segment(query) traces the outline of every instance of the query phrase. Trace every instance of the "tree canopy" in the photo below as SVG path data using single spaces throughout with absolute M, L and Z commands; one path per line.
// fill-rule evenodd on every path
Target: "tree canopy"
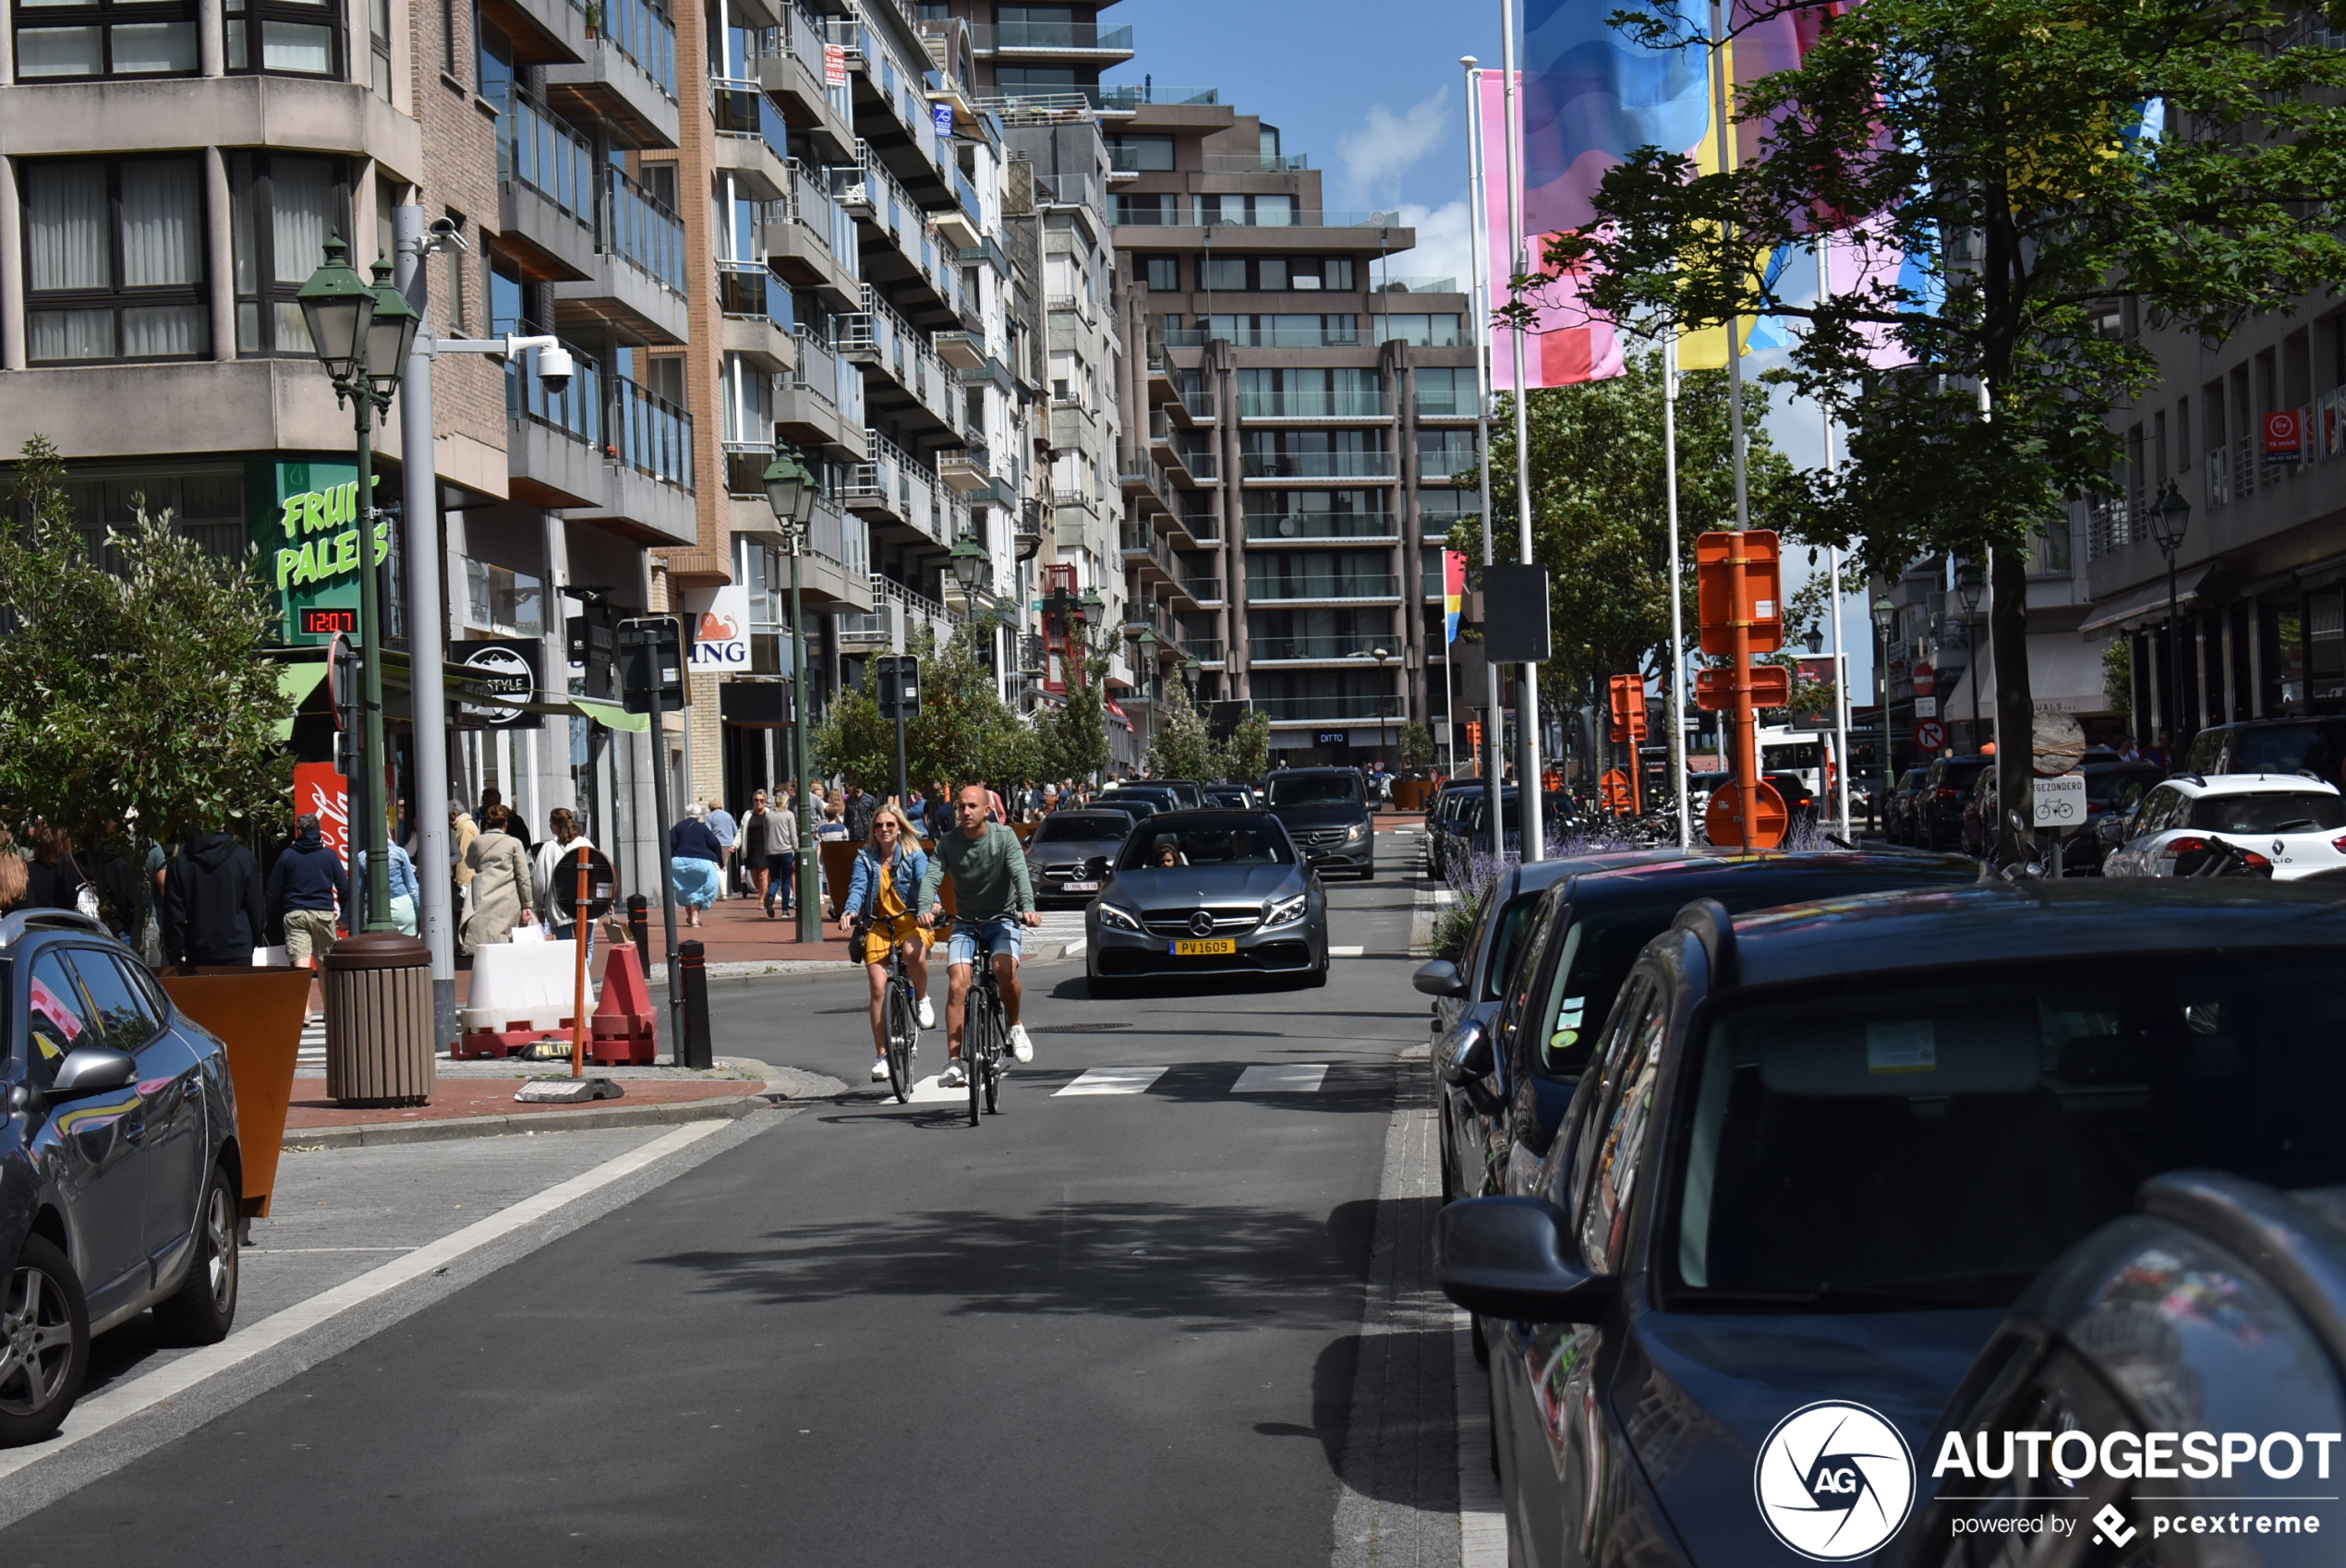
M 907 775 L 915 790 L 939 780 L 953 784 L 979 778 L 1008 784 L 1038 775 L 1037 735 L 999 695 L 994 673 L 983 657 L 977 628 L 964 624 L 942 649 L 930 645 L 921 650 L 921 713 L 906 724 Z M 813 725 L 810 742 L 816 767 L 880 794 L 894 793 L 897 779 L 895 723 L 881 718 L 875 698 L 865 690 L 853 689 L 838 694 L 826 713 Z

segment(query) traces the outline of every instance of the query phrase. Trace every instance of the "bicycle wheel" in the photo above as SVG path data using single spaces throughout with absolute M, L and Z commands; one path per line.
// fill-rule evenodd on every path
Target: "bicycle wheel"
M 1005 1075 L 1001 1050 L 1007 1042 L 1007 1031 L 998 1015 L 992 1021 L 988 1035 L 993 1046 L 984 1060 L 985 1108 L 988 1114 L 1000 1114 L 1000 1087 Z
M 986 1065 L 992 1055 L 992 1043 L 986 1037 L 991 1025 L 991 1012 L 982 993 L 973 988 L 966 1009 L 962 1055 L 969 1095 L 969 1122 L 972 1127 L 979 1126 Z
M 917 1019 L 909 984 L 900 980 L 890 984 L 886 995 L 885 1022 L 887 1034 L 889 1080 L 893 1093 L 900 1104 L 908 1102 L 913 1083 L 912 1058 L 913 1043 L 917 1037 Z

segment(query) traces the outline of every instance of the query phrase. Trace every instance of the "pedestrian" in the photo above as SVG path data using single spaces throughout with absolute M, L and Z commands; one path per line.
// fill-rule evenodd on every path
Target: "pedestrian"
M 27 868 L 29 887 L 26 907 L 75 911 L 83 905 L 82 889 L 90 887 L 89 908 L 81 912 L 98 913 L 97 889 L 91 884 L 72 846 L 70 835 L 62 826 L 42 824 L 35 832 L 35 853 Z
M 577 878 L 575 871 L 566 865 L 574 853 L 595 849 L 574 813 L 566 808 L 557 808 L 549 814 L 549 838 L 539 845 L 533 858 L 532 885 L 538 909 L 542 912 L 549 935 L 557 941 L 576 936 Z M 587 935 L 590 960 L 592 935 L 590 920 Z
M 511 813 L 500 802 L 483 807 L 480 832 L 466 851 L 466 862 L 474 873 L 470 886 L 471 910 L 460 928 L 460 937 L 467 951 L 511 941 L 514 929 L 534 923 L 534 872 L 526 845 L 514 831 Z
M 819 840 L 846 840 L 851 837 L 844 818 L 844 808 L 840 801 L 834 797 L 824 805 L 824 818 L 816 830 L 816 838 Z
M 2171 768 L 2171 742 L 2170 731 L 2163 729 L 2156 732 L 2153 742 L 2141 749 L 2140 760 L 2151 763 L 2162 768 Z
M 783 916 L 793 912 L 796 896 L 795 874 L 797 864 L 798 819 L 792 795 L 787 788 L 780 794 L 778 806 L 768 811 L 767 877 L 763 885 L 762 903 L 768 919 L 775 918 L 778 897 Z
M 390 869 L 389 915 L 395 929 L 410 937 L 419 935 L 418 913 L 420 887 L 412 859 L 403 845 L 394 841 L 386 845 Z M 369 855 L 362 849 L 357 855 L 360 879 L 357 886 L 363 888 Z
M 341 858 L 324 844 L 317 813 L 305 813 L 296 818 L 294 838 L 270 871 L 266 889 L 268 908 L 283 929 L 288 962 L 296 969 L 305 969 L 332 951 L 337 941 L 337 910 L 347 911 L 351 893 Z M 310 993 L 313 1011 L 320 996 L 314 980 Z
M 452 799 L 448 806 L 451 840 L 450 850 L 456 885 L 460 889 L 468 887 L 474 874 L 467 857 L 470 847 L 479 834 L 479 826 L 460 802 Z
M 121 836 L 121 824 L 110 818 L 103 825 L 102 835 L 91 858 L 94 881 L 101 899 L 101 917 L 115 934 L 127 944 L 132 943 L 139 914 L 139 874 Z
M 874 793 L 851 783 L 847 787 L 845 820 L 850 840 L 858 843 L 869 842 L 870 826 L 882 802 Z
M 159 871 L 161 952 L 165 963 L 251 966 L 257 950 L 268 947 L 268 923 L 262 877 L 252 850 L 219 831 L 195 832 Z
M 731 871 L 740 836 L 738 821 L 718 800 L 710 799 L 703 802 L 706 808 L 704 821 L 718 839 L 723 853 L 720 861 L 720 886 L 717 897 L 720 899 L 726 896 L 725 885 Z
M 767 790 L 760 789 L 754 791 L 749 808 L 741 815 L 738 851 L 739 874 L 749 894 L 765 906 L 770 883 L 769 866 L 770 813 Z
M 11 850 L 0 850 L 0 913 L 6 913 L 22 906 L 27 896 L 29 881 L 25 860 Z
M 716 900 L 723 849 L 706 823 L 707 807 L 696 802 L 687 805 L 685 817 L 671 827 L 671 856 L 675 894 L 685 911 L 685 926 L 698 928 L 703 924 L 702 912 Z

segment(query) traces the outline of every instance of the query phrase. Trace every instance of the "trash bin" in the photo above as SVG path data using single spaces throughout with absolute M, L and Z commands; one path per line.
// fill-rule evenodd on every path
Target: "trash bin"
M 429 947 L 420 940 L 393 932 L 360 935 L 339 944 L 323 959 L 328 1096 L 338 1104 L 362 1106 L 426 1104 L 435 1081 L 434 1003 Z

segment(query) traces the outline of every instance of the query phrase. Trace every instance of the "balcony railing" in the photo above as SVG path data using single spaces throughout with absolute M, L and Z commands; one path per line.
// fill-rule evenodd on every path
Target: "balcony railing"
M 1346 316 L 1333 323 L 1258 325 L 1247 322 L 1166 328 L 1164 341 L 1168 346 L 1183 348 L 1202 347 L 1212 337 L 1227 337 L 1238 347 L 1359 347 L 1363 344 L 1357 323 Z
M 853 122 L 852 85 L 828 86 L 826 47 L 832 42 L 823 18 L 809 11 L 800 0 L 788 0 L 778 6 L 783 25 L 764 30 L 757 36 L 757 55 L 761 58 L 794 57 L 821 89 L 822 94 L 842 122 Z
M 778 158 L 786 156 L 788 149 L 786 124 L 757 81 L 714 77 L 710 78 L 710 100 L 714 128 L 722 135 L 765 139 Z
M 766 268 L 759 263 L 720 260 L 717 265 L 718 294 L 721 313 L 730 317 L 776 319 L 771 308 L 773 293 L 780 285 Z
M 1380 279 L 1376 285 L 1376 293 L 1411 293 L 1454 295 L 1460 293 L 1456 276 L 1438 276 L 1388 275 Z
M 880 506 L 935 537 L 950 537 L 942 531 L 948 527 L 947 511 L 938 501 L 941 488 L 936 472 L 877 430 L 865 431 L 873 455 L 871 462 L 849 464 L 844 496 L 851 505 Z
M 1219 575 L 1177 573 L 1175 578 L 1184 592 L 1202 604 L 1217 604 L 1224 598 L 1223 581 Z
M 971 30 L 974 46 L 980 53 L 998 49 L 1027 50 L 1134 52 L 1133 30 L 1130 24 L 1102 30 L 1095 22 L 1055 21 L 1018 21 L 995 24 L 973 24 Z
M 575 370 L 569 384 L 561 393 L 550 393 L 536 372 L 537 349 L 505 362 L 506 398 L 509 417 L 532 421 L 586 447 L 602 448 L 604 397 L 601 368 L 596 358 L 568 344 Z M 519 320 L 496 324 L 501 331 L 509 330 L 518 335 L 544 335 L 545 328 Z
M 1473 451 L 1451 448 L 1421 450 L 1418 455 L 1420 476 L 1427 479 L 1446 478 L 1472 471 L 1478 466 L 1477 455 Z
M 1208 173 L 1277 173 L 1305 171 L 1311 167 L 1309 155 L 1207 153 L 1203 156 L 1203 169 Z
M 864 311 L 835 317 L 839 346 L 844 353 L 872 355 L 888 373 L 949 428 L 960 431 L 966 415 L 960 376 L 934 351 L 925 335 L 911 326 L 868 283 L 863 289 Z
M 1341 537 L 1395 537 L 1399 534 L 1398 517 L 1387 513 L 1312 511 L 1271 513 L 1250 513 L 1245 519 L 1250 538 Z
M 615 166 L 606 166 L 602 249 L 619 256 L 680 296 L 686 294 L 683 230 L 677 216 L 628 175 Z
M 1169 204 L 1159 202 L 1154 195 L 1117 196 L 1110 221 L 1120 225 L 1143 226 L 1352 227 L 1399 228 L 1401 216 L 1397 210 L 1314 210 L 1278 206 L 1257 207 L 1223 206 L 1208 209 L 1177 198 Z
M 1122 84 L 1100 88 L 1094 107 L 1131 110 L 1144 104 L 1171 104 L 1183 105 L 1220 103 L 1217 89 L 1152 84 Z
M 732 498 L 765 500 L 763 475 L 774 460 L 775 452 L 771 444 L 727 442 L 723 450 L 724 470 L 727 492 Z
M 592 5 L 572 0 L 574 7 L 596 19 L 597 30 L 623 54 L 634 62 L 671 101 L 677 99 L 675 26 L 667 9 L 647 0 L 598 0 Z
M 1252 699 L 1252 706 L 1275 721 L 1334 720 L 1340 719 L 1378 719 L 1390 717 L 1396 710 L 1396 695 L 1363 694 L 1360 694 Z
M 1242 418 L 1313 417 L 1388 417 L 1391 410 L 1381 390 L 1250 390 L 1240 388 L 1240 411 Z
M 1364 658 L 1379 647 L 1397 652 L 1397 641 L 1390 633 L 1284 636 L 1255 635 L 1251 641 L 1250 655 L 1255 660 L 1283 660 Z
M 693 421 L 689 414 L 630 380 L 613 375 L 607 454 L 641 474 L 688 491 L 693 490 Z
M 941 245 L 923 211 L 866 142 L 857 140 L 858 163 L 828 169 L 835 199 L 850 211 L 861 215 L 891 239 L 920 273 L 942 294 L 952 294 L 941 260 Z
M 1219 663 L 1224 657 L 1223 642 L 1219 638 L 1201 637 L 1182 638 L 1178 645 L 1181 653 L 1203 663 Z
M 590 141 L 538 101 L 516 88 L 512 92 L 505 121 L 506 134 L 499 143 L 500 178 L 516 180 L 539 193 L 569 215 L 591 225 L 595 217 L 594 152 Z
M 1399 577 L 1394 574 L 1342 574 L 1248 575 L 1247 591 L 1250 601 L 1331 599 L 1380 599 L 1398 597 L 1400 591 Z
M 1380 452 L 1246 452 L 1242 456 L 1245 477 L 1326 478 L 1392 477 L 1396 472 L 1394 453 Z
M 854 219 L 835 201 L 826 174 L 795 159 L 785 160 L 785 195 L 780 199 L 761 205 L 759 222 L 768 224 L 791 223 L 809 234 L 851 274 L 860 268 L 860 246 Z
M 1085 172 L 1038 175 L 1034 178 L 1039 199 L 1049 203 L 1067 206 L 1088 206 L 1105 215 L 1108 207 L 1105 187 L 1095 175 Z

